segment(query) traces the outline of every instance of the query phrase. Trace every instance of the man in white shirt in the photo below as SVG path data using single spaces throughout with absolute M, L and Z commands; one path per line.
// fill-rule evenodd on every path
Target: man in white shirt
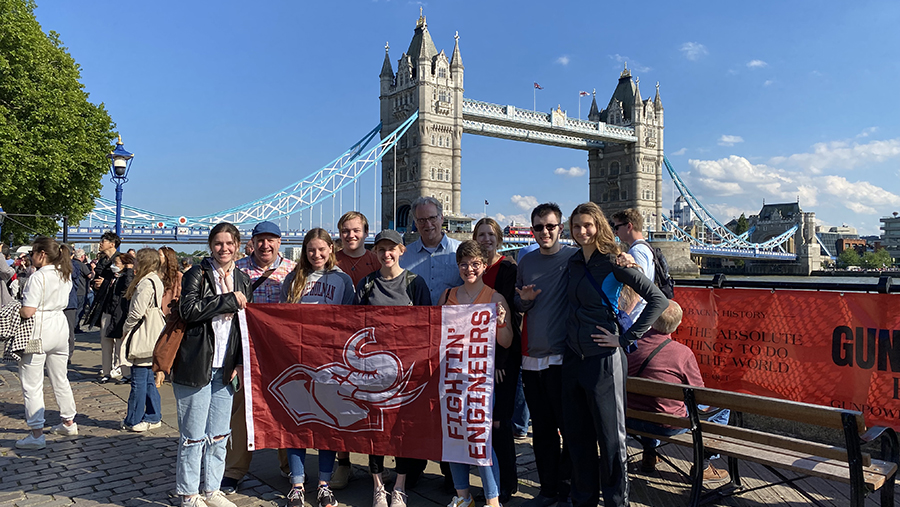
M 636 209 L 629 208 L 611 215 L 611 226 L 615 234 L 622 242 L 630 247 L 628 251 L 645 276 L 653 283 L 655 276 L 653 251 L 642 235 L 644 221 L 642 216 Z M 641 313 L 646 305 L 646 301 L 638 297 L 638 301 L 628 314 L 632 322 L 636 322 Z

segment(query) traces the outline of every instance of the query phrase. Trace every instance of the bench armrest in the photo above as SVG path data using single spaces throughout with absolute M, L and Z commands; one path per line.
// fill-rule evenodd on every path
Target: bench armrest
M 890 428 L 882 426 L 875 426 L 867 429 L 867 431 L 862 435 L 860 435 L 860 439 L 863 443 L 867 443 L 873 441 L 877 438 L 881 436 L 884 432 Z

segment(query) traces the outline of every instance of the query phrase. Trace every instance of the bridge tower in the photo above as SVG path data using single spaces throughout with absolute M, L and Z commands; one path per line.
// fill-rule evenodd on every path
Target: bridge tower
M 602 110 L 598 109 L 595 91 L 589 115 L 589 121 L 600 121 L 612 125 L 633 126 L 638 141 L 633 144 L 607 144 L 602 148 L 589 150 L 588 163 L 590 174 L 590 200 L 598 204 L 608 216 L 616 212 L 629 208 L 635 208 L 644 216 L 645 230 L 662 231 L 662 182 L 664 113 L 657 82 L 655 99 L 642 100 L 637 79 L 633 79 L 627 64 L 620 75 L 617 86 L 606 108 Z
M 394 73 L 387 45 L 380 77 L 381 139 L 388 135 L 414 111 L 418 109 L 419 115 L 416 123 L 396 145 L 396 209 L 394 209 L 394 154 L 388 153 L 382 160 L 382 220 L 386 227 L 396 219 L 398 230 L 410 230 L 410 204 L 419 196 L 433 196 L 442 202 L 445 215 L 461 215 L 461 138 L 463 131 L 463 83 L 464 69 L 460 54 L 458 33 L 452 55 L 449 59 L 443 50 L 438 52 L 427 27 L 426 19 L 420 10 L 413 37 L 406 52 L 401 55 L 396 73 Z

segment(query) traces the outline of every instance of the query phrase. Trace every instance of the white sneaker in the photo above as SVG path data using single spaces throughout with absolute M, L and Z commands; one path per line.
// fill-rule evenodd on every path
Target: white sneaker
M 208 505 L 204 500 L 202 495 L 198 494 L 190 497 L 182 497 L 181 507 L 207 507 Z
M 74 436 L 78 435 L 78 428 L 77 423 L 73 422 L 70 426 L 66 426 L 63 422 L 51 428 L 51 433 L 64 436 Z
M 204 500 L 206 505 L 210 507 L 237 507 L 234 503 L 227 499 L 224 493 L 220 489 L 212 492 L 206 493 Z
M 474 507 L 474 502 L 473 498 L 465 498 L 454 496 L 450 503 L 447 507 Z
M 162 422 L 160 421 L 153 423 L 148 423 L 148 429 L 156 429 L 161 427 L 162 426 Z
M 19 449 L 24 449 L 35 450 L 44 449 L 46 446 L 45 436 L 43 434 L 39 437 L 35 438 L 31 432 L 27 436 L 22 439 L 16 441 L 15 447 Z
M 144 422 L 140 422 L 132 426 L 128 426 L 123 423 L 122 429 L 133 432 L 146 432 L 150 427 L 150 423 Z

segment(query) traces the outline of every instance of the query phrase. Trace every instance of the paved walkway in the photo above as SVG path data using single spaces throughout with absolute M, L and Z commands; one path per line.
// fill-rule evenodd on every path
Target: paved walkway
M 78 409 L 79 436 L 73 438 L 47 434 L 47 448 L 38 452 L 14 449 L 15 441 L 26 434 L 21 388 L 15 364 L 0 364 L 0 507 L 34 507 L 115 505 L 120 506 L 167 506 L 180 504 L 174 493 L 174 468 L 178 433 L 171 385 L 161 388 L 163 403 L 163 426 L 140 435 L 119 430 L 120 422 L 125 416 L 129 385 L 95 384 L 100 362 L 99 333 L 79 334 L 69 376 Z M 685 505 L 689 494 L 683 473 L 689 468 L 690 449 L 665 449 L 668 460 L 653 474 L 632 473 L 632 505 L 662 506 Z M 256 452 L 250 473 L 237 494 L 228 497 L 239 506 L 284 506 L 288 481 L 280 475 L 274 450 Z M 789 487 L 776 486 L 721 500 L 720 505 L 748 506 L 771 505 L 808 505 L 811 501 Z M 335 493 L 339 502 L 346 507 L 369 507 L 371 503 L 371 482 L 366 473 L 367 456 L 353 454 L 354 478 L 347 489 Z M 448 503 L 451 496 L 441 490 L 442 480 L 436 464 L 430 463 L 426 473 L 410 494 L 409 506 L 441 507 Z M 507 506 L 516 507 L 537 493 L 536 474 L 530 442 L 526 440 L 518 445 L 519 492 Z M 849 490 L 846 486 L 815 479 L 801 482 L 806 491 L 824 505 L 847 505 Z M 776 477 L 762 467 L 742 466 L 746 487 L 751 488 L 777 481 Z M 58 411 L 48 380 L 45 384 L 46 418 L 48 426 L 59 422 Z M 628 441 L 633 466 L 641 459 L 633 441 Z M 310 470 L 318 469 L 314 453 L 306 461 Z M 876 494 L 867 499 L 867 506 L 876 506 L 880 497 Z M 481 485 L 476 472 L 470 478 L 474 486 Z

